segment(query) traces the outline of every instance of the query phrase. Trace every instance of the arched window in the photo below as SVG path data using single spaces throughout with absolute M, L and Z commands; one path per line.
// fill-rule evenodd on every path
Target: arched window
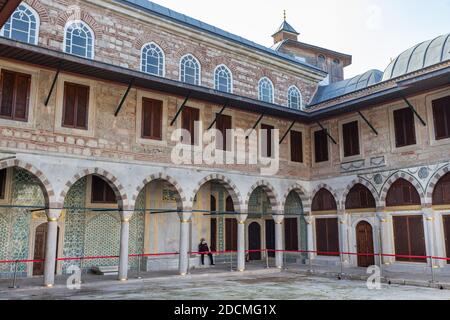
M 87 24 L 82 21 L 72 21 L 67 23 L 65 30 L 65 35 L 64 48 L 65 52 L 82 57 L 92 59 L 94 58 L 93 43 L 94 45 L 94 33 Z
M 165 72 L 165 60 L 164 53 L 160 47 L 154 43 L 148 43 L 143 46 L 141 52 L 141 71 L 147 73 L 158 76 L 163 77 Z
M 421 203 L 420 196 L 418 192 L 414 186 L 409 181 L 400 178 L 391 186 L 387 194 L 386 199 L 386 206 L 391 207 L 397 206 L 420 205 Z
M 337 207 L 335 199 L 331 192 L 324 188 L 321 188 L 316 194 L 313 199 L 312 204 L 312 211 L 333 211 L 337 210 Z
M 224 65 L 219 65 L 215 70 L 215 89 L 219 91 L 225 92 L 232 93 L 233 90 L 232 85 L 232 74 L 230 70 Z
M 347 196 L 345 205 L 347 209 L 355 209 L 374 208 L 376 207 L 376 203 L 374 198 L 372 194 L 368 188 L 361 184 L 356 184 L 350 191 Z
M 288 106 L 289 108 L 298 110 L 302 109 L 302 97 L 300 91 L 297 87 L 293 86 L 289 88 L 288 93 Z
M 199 61 L 192 55 L 188 54 L 181 59 L 180 64 L 180 81 L 187 83 L 196 85 L 200 85 L 201 81 L 200 76 L 201 69 Z
M 433 205 L 450 205 L 450 173 L 448 173 L 442 177 L 436 185 L 433 192 Z
M 21 3 L 13 13 L 4 26 L 0 31 L 0 35 L 4 36 L 4 37 L 23 42 L 33 44 L 37 44 L 38 40 L 39 16 L 35 10 L 25 3 Z
M 266 77 L 265 77 L 261 79 L 260 79 L 258 87 L 259 87 L 259 99 L 262 101 L 272 103 L 274 102 L 274 87 L 272 82 Z

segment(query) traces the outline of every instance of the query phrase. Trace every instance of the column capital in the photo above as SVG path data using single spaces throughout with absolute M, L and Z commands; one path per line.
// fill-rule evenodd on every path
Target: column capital
M 134 212 L 128 211 L 121 211 L 120 214 L 121 218 L 121 222 L 124 223 L 129 223 L 132 217 L 133 213 Z
M 249 214 L 240 214 L 236 215 L 236 218 L 238 222 L 238 224 L 245 224 L 246 219 L 247 221 L 248 215 Z
M 192 215 L 192 211 L 183 211 L 185 212 L 180 212 L 178 213 L 180 220 L 181 223 L 190 223 L 191 221 Z
M 274 214 L 272 215 L 274 222 L 275 220 L 275 224 L 282 224 L 284 220 L 285 216 L 281 214 Z
M 310 215 L 306 215 L 305 217 L 304 215 L 305 222 L 309 225 L 311 225 L 313 221 L 313 217 Z
M 47 218 L 49 222 L 55 222 L 59 220 L 62 214 L 62 209 L 47 209 L 46 212 Z

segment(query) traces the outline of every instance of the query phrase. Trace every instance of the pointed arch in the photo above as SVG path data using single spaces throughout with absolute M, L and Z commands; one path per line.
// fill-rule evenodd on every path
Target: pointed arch
M 442 178 L 447 174 L 450 172 L 450 164 L 446 164 L 446 165 L 442 167 L 436 172 L 434 174 L 431 178 L 428 184 L 426 191 L 426 202 L 424 202 L 428 204 L 432 203 L 433 194 L 436 186 L 440 180 Z
M 403 179 L 409 182 L 414 186 L 418 193 L 422 204 L 426 204 L 423 189 L 419 181 L 413 176 L 407 173 L 402 171 L 397 172 L 387 179 L 381 191 L 380 196 L 379 198 L 381 207 L 385 207 L 386 205 L 386 200 L 387 194 L 393 184 L 399 179 Z
M 302 202 L 302 205 L 305 212 L 309 212 L 310 211 L 311 203 L 309 198 L 304 188 L 300 184 L 296 183 L 289 187 L 283 196 L 282 200 L 283 212 L 285 212 L 286 204 L 287 199 L 291 192 L 296 192 Z
M 321 190 L 324 190 L 330 193 L 336 205 L 336 210 L 338 211 L 341 209 L 339 201 L 339 198 L 336 191 L 328 185 L 324 183 L 323 183 L 316 186 L 311 194 L 311 211 L 313 211 L 313 209 L 314 201 L 319 192 L 321 192 Z
M 95 36 L 94 32 L 90 26 L 85 22 L 81 20 L 71 20 L 66 23 L 64 31 L 64 52 L 68 53 L 85 58 L 94 59 L 95 40 Z
M 11 39 L 23 42 L 32 44 L 37 45 L 39 36 L 40 21 L 40 17 L 37 11 L 33 7 L 26 3 L 22 1 L 16 9 L 12 14 L 3 27 L 0 31 L 0 35 Z
M 219 174 L 210 174 L 202 179 L 197 183 L 189 200 L 189 203 L 193 204 L 195 196 L 198 192 L 202 186 L 209 182 L 217 182 L 223 186 L 227 191 L 230 197 L 232 198 L 235 211 L 239 213 L 242 212 L 242 207 L 243 203 L 241 194 L 236 185 L 227 177 L 223 175 Z
M 303 100 L 301 92 L 295 85 L 292 85 L 288 90 L 287 95 L 288 105 L 287 103 L 288 108 L 292 109 L 301 110 L 303 109 Z
M 220 64 L 215 68 L 214 73 L 214 77 L 215 89 L 219 91 L 231 93 L 233 93 L 233 75 L 230 69 L 224 64 Z
M 141 71 L 150 74 L 162 77 L 166 76 L 165 75 L 165 54 L 163 50 L 159 45 L 154 42 L 149 42 L 142 45 L 141 50 Z
M 258 85 L 258 94 L 259 100 L 270 103 L 274 103 L 274 86 L 272 81 L 267 77 L 263 77 L 259 80 Z
M 348 195 L 353 188 L 358 184 L 360 184 L 366 187 L 370 192 L 374 198 L 377 205 L 379 204 L 378 193 L 372 184 L 368 181 L 359 177 L 357 177 L 357 178 L 351 181 L 347 186 L 343 194 L 340 202 L 342 208 L 345 208 L 345 205 Z
M 275 188 L 268 181 L 264 180 L 260 180 L 256 182 L 256 183 L 252 185 L 246 196 L 244 206 L 246 211 L 247 210 L 248 211 L 249 204 L 250 198 L 255 190 L 260 187 L 265 191 L 267 195 L 272 208 L 272 211 L 276 213 L 281 213 L 282 208 L 279 199 L 278 195 Z
M 64 204 L 65 198 L 69 191 L 72 186 L 79 180 L 84 177 L 91 175 L 95 175 L 100 177 L 106 180 L 110 186 L 114 191 L 116 195 L 118 206 L 119 204 L 119 209 L 132 209 L 129 202 L 128 197 L 123 186 L 115 176 L 107 171 L 103 169 L 99 168 L 91 168 L 87 169 L 81 170 L 77 173 L 69 180 L 65 184 L 59 196 L 58 202 L 62 205 Z
M 198 59 L 194 55 L 190 54 L 185 54 L 180 60 L 179 72 L 180 76 L 180 81 L 191 84 L 196 85 L 201 85 L 201 65 Z

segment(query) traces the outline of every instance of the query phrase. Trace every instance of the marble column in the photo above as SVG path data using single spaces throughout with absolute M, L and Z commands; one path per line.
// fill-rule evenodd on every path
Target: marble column
M 435 240 L 434 238 L 435 234 L 434 230 L 434 225 L 435 215 L 433 210 L 434 209 L 426 207 L 428 208 L 422 208 L 425 227 L 426 241 L 426 254 L 429 256 L 436 256 L 435 253 Z M 428 263 L 430 267 L 435 265 L 439 265 L 436 260 L 428 259 Z
M 130 225 L 129 224 L 132 214 L 129 212 L 121 212 L 121 226 L 120 241 L 119 264 L 119 274 L 118 279 L 121 281 L 126 281 L 128 276 L 129 254 L 129 229 Z
M 275 224 L 275 260 L 276 266 L 278 269 L 282 269 L 283 267 L 284 248 L 283 241 L 283 227 L 284 215 L 280 214 L 274 214 L 273 217 Z
M 307 255 L 309 260 L 312 260 L 314 256 L 314 252 L 313 254 L 314 249 L 314 245 L 313 228 L 313 219 L 311 215 L 309 214 L 305 216 L 305 221 L 307 225 L 307 249 L 308 253 Z
M 383 208 L 377 208 L 377 217 L 379 220 L 379 235 L 377 236 L 379 244 L 379 248 L 382 254 L 394 254 L 393 250 L 391 238 L 390 233 L 390 227 L 389 225 L 390 221 L 389 214 L 385 212 Z M 388 265 L 392 264 L 395 258 L 391 257 L 383 256 L 382 259 L 383 264 Z
M 245 271 L 245 222 L 247 219 L 248 215 L 246 214 L 239 214 L 236 218 L 238 222 L 237 241 L 237 269 L 240 273 L 241 272 Z
M 349 253 L 348 233 L 348 219 L 349 215 L 344 212 L 339 213 L 339 234 L 340 244 L 341 258 L 342 262 L 347 264 L 350 262 L 349 259 L 349 255 L 347 254 L 341 254 L 348 251 Z
M 61 210 L 57 209 L 50 209 L 46 211 L 48 221 L 47 226 L 47 234 L 45 251 L 44 274 L 44 285 L 48 287 L 53 287 L 55 279 L 56 259 L 57 251 L 56 253 L 57 245 L 58 221 L 61 216 Z
M 188 273 L 189 263 L 189 230 L 192 216 L 192 212 L 183 212 L 179 213 L 180 223 L 180 236 L 179 259 L 179 271 L 180 275 L 184 276 Z

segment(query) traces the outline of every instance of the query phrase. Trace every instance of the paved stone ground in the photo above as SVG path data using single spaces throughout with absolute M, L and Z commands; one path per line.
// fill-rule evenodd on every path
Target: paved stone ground
M 450 300 L 450 291 L 431 288 L 421 288 L 403 285 L 391 285 L 383 284 L 381 290 L 368 290 L 365 282 L 361 281 L 343 280 L 339 281 L 335 278 L 320 277 L 313 275 L 308 275 L 299 270 L 280 271 L 276 269 L 258 269 L 250 270 L 245 273 L 230 272 L 220 267 L 212 270 L 195 270 L 188 277 L 182 277 L 167 273 L 158 275 L 152 274 L 154 278 L 137 279 L 130 277 L 129 282 L 120 283 L 113 277 L 96 277 L 92 276 L 84 277 L 82 286 L 80 290 L 70 290 L 65 287 L 63 279 L 58 279 L 58 284 L 52 289 L 35 286 L 41 279 L 32 279 L 33 283 L 23 278 L 20 289 L 6 289 L 7 282 L 1 281 L 0 286 L 0 299 L 53 299 L 90 300 L 105 299 L 122 300 L 181 299 L 185 300 L 208 299 L 228 300 L 232 299 L 291 300 L 326 300 L 330 299 L 345 300 L 349 299 L 360 300 L 402 299 L 409 300 Z

